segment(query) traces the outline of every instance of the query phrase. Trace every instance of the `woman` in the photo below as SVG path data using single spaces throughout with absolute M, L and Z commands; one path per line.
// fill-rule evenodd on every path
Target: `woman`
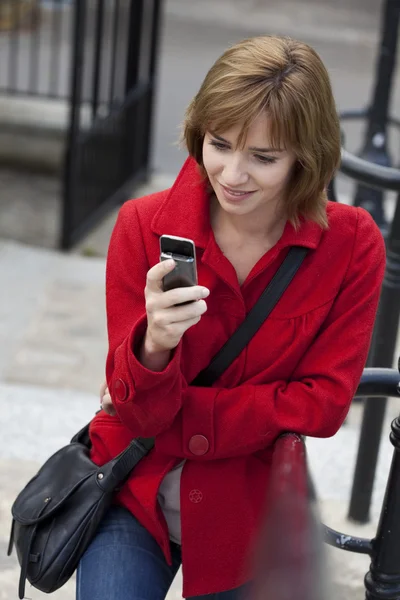
M 91 422 L 92 459 L 100 465 L 123 450 L 134 436 L 156 437 L 156 447 L 135 468 L 81 562 L 78 574 L 78 600 L 156 600 L 164 598 L 182 561 L 183 569 L 183 595 L 234 599 L 251 577 L 249 556 L 262 516 L 274 441 L 282 432 L 292 431 L 309 436 L 326 437 L 334 435 L 343 422 L 365 364 L 385 266 L 384 242 L 370 215 L 362 209 L 327 202 L 326 188 L 341 159 L 339 124 L 328 75 L 317 54 L 306 44 L 278 37 L 258 37 L 234 45 L 215 63 L 188 109 L 184 124 L 184 138 L 190 155 L 171 189 L 126 203 L 121 209 L 110 244 L 107 266 L 107 307 L 109 346 L 106 370 L 108 390 L 102 391 L 102 410 Z M 189 385 L 240 325 L 294 244 L 310 249 L 301 268 L 274 310 L 248 346 L 212 388 L 202 388 Z M 163 292 L 162 279 L 175 265 L 159 261 L 159 237 L 163 234 L 192 238 L 196 246 L 199 285 Z

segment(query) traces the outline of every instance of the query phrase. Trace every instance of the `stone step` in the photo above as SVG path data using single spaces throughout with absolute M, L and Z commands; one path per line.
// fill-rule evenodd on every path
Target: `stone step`
M 18 167 L 48 174 L 60 174 L 63 168 L 69 123 L 69 114 L 70 108 L 67 101 L 28 97 L 17 97 L 5 95 L 0 95 L 0 163 L 4 166 Z M 90 110 L 88 105 L 83 105 L 81 111 L 81 121 L 83 129 L 87 128 L 90 122 Z

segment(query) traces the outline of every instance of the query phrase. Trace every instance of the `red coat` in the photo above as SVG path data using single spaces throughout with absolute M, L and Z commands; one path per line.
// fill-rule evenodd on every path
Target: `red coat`
M 107 309 L 109 341 L 106 376 L 118 417 L 98 413 L 92 424 L 93 460 L 101 465 L 126 447 L 133 436 L 156 437 L 156 447 L 136 468 L 118 498 L 154 536 L 170 562 L 169 542 L 165 519 L 157 503 L 157 490 L 166 472 L 186 458 L 181 481 L 182 556 L 185 596 L 200 595 L 235 588 L 251 577 L 246 560 L 263 511 L 273 442 L 281 432 L 292 431 L 309 436 L 332 437 L 342 424 L 365 365 L 385 266 L 384 239 L 367 211 L 333 203 L 328 204 L 329 230 L 305 221 L 297 233 L 288 223 L 279 242 L 261 258 L 240 288 L 234 269 L 216 244 L 209 222 L 208 199 L 194 160 L 188 158 L 172 189 L 125 203 L 121 210 L 110 243 L 107 267 Z M 187 331 L 164 372 L 154 373 L 141 366 L 135 355 L 147 328 L 143 293 L 147 271 L 159 260 L 159 237 L 162 233 L 192 238 L 196 244 L 199 283 L 209 288 L 208 309 L 201 322 Z M 196 388 L 189 385 L 241 323 L 275 273 L 292 244 L 311 248 L 305 261 L 276 308 L 242 354 L 212 388 Z

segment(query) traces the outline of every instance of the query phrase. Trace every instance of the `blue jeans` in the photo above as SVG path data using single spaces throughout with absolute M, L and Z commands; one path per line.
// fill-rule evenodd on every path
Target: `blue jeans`
M 176 574 L 181 564 L 181 551 L 179 546 L 171 542 L 173 566 L 168 565 L 159 546 L 151 535 L 139 523 L 127 509 L 113 505 L 100 525 L 95 537 L 82 558 L 77 573 L 77 600 L 164 600 Z M 235 590 L 197 597 L 198 599 L 217 600 L 237 600 L 242 598 L 242 587 Z

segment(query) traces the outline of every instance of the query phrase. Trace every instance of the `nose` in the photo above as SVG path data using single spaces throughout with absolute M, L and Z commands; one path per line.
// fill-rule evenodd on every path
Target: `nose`
M 245 162 L 241 156 L 238 152 L 234 152 L 229 156 L 227 156 L 223 171 L 223 183 L 228 187 L 234 188 L 247 183 L 249 177 L 245 166 Z

